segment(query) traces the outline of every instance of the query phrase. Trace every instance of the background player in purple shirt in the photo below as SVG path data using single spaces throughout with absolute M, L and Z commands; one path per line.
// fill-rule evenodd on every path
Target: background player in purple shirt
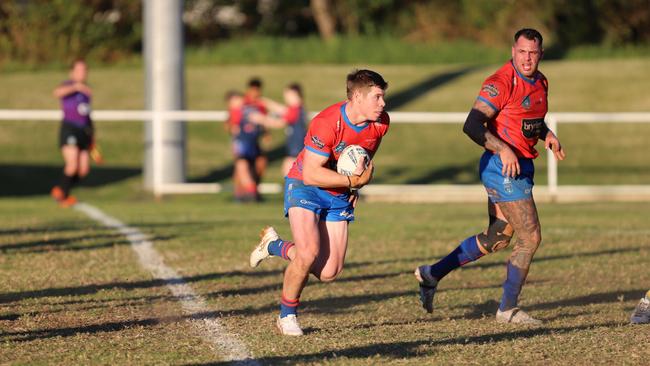
M 73 185 L 88 174 L 90 169 L 90 159 L 89 150 L 93 143 L 93 125 L 90 117 L 92 89 L 86 84 L 88 72 L 87 64 L 82 60 L 76 60 L 72 65 L 69 74 L 69 78 L 54 89 L 53 95 L 60 100 L 63 117 L 60 130 L 59 143 L 65 165 L 60 183 L 52 188 L 51 195 L 64 207 L 70 206 L 76 203 L 75 197 L 70 195 L 70 191 Z

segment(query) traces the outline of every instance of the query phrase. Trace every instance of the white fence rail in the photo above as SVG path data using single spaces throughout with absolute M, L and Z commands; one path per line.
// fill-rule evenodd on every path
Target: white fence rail
M 558 184 L 557 163 L 552 154 L 548 154 L 548 179 L 547 186 L 536 190 L 536 198 L 549 201 L 572 200 L 569 195 L 577 200 L 605 199 L 642 200 L 650 200 L 650 186 L 645 185 L 633 186 L 563 186 L 561 193 Z M 650 123 L 650 112 L 581 113 L 577 112 L 547 113 L 546 120 L 549 127 L 559 135 L 558 123 Z M 456 112 L 390 112 L 391 123 L 444 124 L 449 123 L 454 124 L 463 123 L 468 113 Z M 477 187 L 464 187 L 441 185 L 437 189 L 432 187 L 411 186 L 410 192 L 420 192 L 430 200 L 438 202 L 441 195 L 435 192 L 444 188 L 442 195 L 453 201 L 474 200 L 472 194 L 467 195 L 468 192 L 476 191 Z M 221 122 L 227 119 L 227 111 L 161 111 L 156 117 L 166 120 L 176 120 L 214 122 Z M 46 121 L 60 121 L 63 113 L 59 110 L 0 110 L 0 120 L 23 121 L 27 120 Z M 154 119 L 154 112 L 142 110 L 99 110 L 91 112 L 94 121 L 145 121 Z M 169 193 L 197 193 L 220 192 L 224 188 L 218 184 L 191 184 L 168 184 L 161 187 L 154 187 L 154 191 L 162 194 Z M 391 188 L 392 185 L 371 185 L 363 189 L 365 196 L 384 197 L 388 200 L 393 200 L 399 190 L 404 193 L 405 189 Z M 282 190 L 275 184 L 265 184 L 260 187 L 262 192 L 276 193 Z M 454 189 L 459 192 L 456 200 L 454 194 L 448 194 Z M 316 114 L 312 111 L 311 116 Z

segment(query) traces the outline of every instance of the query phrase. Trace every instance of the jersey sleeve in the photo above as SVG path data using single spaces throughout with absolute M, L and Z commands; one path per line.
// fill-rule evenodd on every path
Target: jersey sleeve
M 505 80 L 497 74 L 495 74 L 486 79 L 483 84 L 477 99 L 485 103 L 497 112 L 501 110 L 506 106 L 510 92 L 510 83 Z
M 243 116 L 243 113 L 241 109 L 237 108 L 231 108 L 230 110 L 229 108 L 229 113 L 228 124 L 232 126 L 236 126 L 240 125 L 241 120 Z
M 333 146 L 335 142 L 335 127 L 325 119 L 314 119 L 310 125 L 310 126 L 304 140 L 305 149 L 322 156 L 329 157 L 332 153 Z
M 299 120 L 300 116 L 300 107 L 298 106 L 291 106 L 289 107 L 288 107 L 286 112 L 283 117 L 283 120 L 287 122 L 287 124 L 292 125 L 293 125 Z

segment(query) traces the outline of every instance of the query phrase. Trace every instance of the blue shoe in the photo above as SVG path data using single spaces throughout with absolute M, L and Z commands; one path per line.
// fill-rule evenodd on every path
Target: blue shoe
M 424 265 L 419 267 L 415 270 L 414 274 L 419 283 L 419 290 L 420 300 L 424 309 L 429 313 L 433 313 L 433 301 L 435 293 L 437 288 L 438 280 L 430 274 L 430 270 L 431 266 L 427 265 Z

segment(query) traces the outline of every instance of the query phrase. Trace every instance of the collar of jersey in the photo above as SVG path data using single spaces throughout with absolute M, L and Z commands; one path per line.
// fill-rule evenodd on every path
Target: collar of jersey
M 528 78 L 521 74 L 514 64 L 514 63 L 511 59 L 511 64 L 513 68 L 519 77 L 530 84 L 533 85 L 536 83 L 537 79 L 537 71 L 535 74 L 533 78 Z
M 356 125 L 352 124 L 345 112 L 345 108 L 347 104 L 347 102 L 343 104 L 342 104 L 340 108 L 341 114 L 346 124 L 356 132 L 358 133 L 362 131 L 362 130 L 370 124 L 367 121 L 360 125 Z

